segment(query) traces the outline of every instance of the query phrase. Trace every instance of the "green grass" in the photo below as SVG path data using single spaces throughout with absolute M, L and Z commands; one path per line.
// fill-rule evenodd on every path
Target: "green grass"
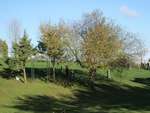
M 150 71 L 146 70 L 138 69 L 132 69 L 126 70 L 128 69 L 124 70 L 123 70 L 122 74 L 121 74 L 123 78 L 124 79 L 131 80 L 137 77 L 141 77 L 144 78 L 149 76 L 150 75 Z M 71 62 L 67 62 L 67 63 L 56 64 L 56 68 L 58 69 L 61 68 L 61 65 L 64 69 L 66 65 L 68 65 L 70 70 L 75 70 L 85 72 L 87 75 L 88 71 L 86 68 L 81 68 L 79 64 Z M 41 62 L 43 61 L 38 62 L 36 60 L 33 64 L 33 62 L 28 62 L 26 66 L 27 67 L 31 68 L 31 66 L 32 68 L 34 63 L 34 67 L 37 68 L 47 68 L 48 66 L 47 62 Z M 97 71 L 98 75 L 102 76 L 106 76 L 107 70 L 103 69 L 98 69 Z M 111 74 L 114 79 L 120 78 L 120 73 L 119 73 L 115 70 L 116 71 L 111 71 Z
M 20 82 L 13 79 L 8 79 L 0 78 L 0 113 L 61 113 L 65 109 L 66 113 L 150 113 L 150 75 L 150 71 L 134 69 L 129 70 L 124 70 L 120 79 L 120 72 L 119 74 L 115 71 L 112 72 L 112 80 L 107 80 L 102 79 L 95 82 L 94 89 L 90 87 L 75 84 L 71 87 L 64 87 L 60 85 L 52 83 L 46 83 L 37 79 L 33 81 L 29 80 L 26 85 Z M 87 69 L 82 69 L 76 64 L 68 64 L 70 69 L 75 70 L 79 70 L 87 73 Z M 46 64 L 42 62 L 39 62 L 38 65 L 36 63 L 36 68 L 45 68 Z M 105 76 L 106 72 L 105 70 L 98 70 L 98 76 Z M 28 64 L 28 67 L 33 66 L 30 64 Z M 59 65 L 56 67 L 59 68 Z M 65 66 L 65 64 L 62 65 Z
M 50 83 L 47 84 L 43 82 L 37 80 L 33 82 L 28 82 L 26 85 L 18 81 L 14 80 L 7 80 L 0 78 L 0 113 L 7 113 L 24 112 L 22 111 L 18 111 L 17 109 L 11 108 L 15 102 L 18 97 L 24 98 L 24 96 L 32 96 L 41 95 L 50 96 L 54 98 L 58 99 L 64 96 L 73 96 L 71 89 L 65 88 L 61 86 L 57 86 L 57 85 Z

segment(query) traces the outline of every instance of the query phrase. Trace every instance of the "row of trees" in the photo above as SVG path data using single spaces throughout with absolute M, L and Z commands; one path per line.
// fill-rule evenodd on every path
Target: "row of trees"
M 145 55 L 145 49 L 143 44 L 141 40 L 139 40 L 135 34 L 125 31 L 111 20 L 105 17 L 102 12 L 98 10 L 94 10 L 94 11 L 90 13 L 84 14 L 82 19 L 80 21 L 74 22 L 70 24 L 63 22 L 65 21 L 60 21 L 59 23 L 54 25 L 50 23 L 45 23 L 40 25 L 40 39 L 37 47 L 36 48 L 36 52 L 31 45 L 31 41 L 29 40 L 28 36 L 25 31 L 23 37 L 19 39 L 19 41 L 14 40 L 13 45 L 13 53 L 12 58 L 15 62 L 15 66 L 16 66 L 18 70 L 23 70 L 25 83 L 26 82 L 26 78 L 25 65 L 28 59 L 37 52 L 44 54 L 48 56 L 53 68 L 53 78 L 55 81 L 55 63 L 63 61 L 74 61 L 78 62 L 81 66 L 89 69 L 89 76 L 92 80 L 95 78 L 96 70 L 99 68 L 106 68 L 109 72 L 111 68 L 124 67 L 130 67 L 130 63 L 129 61 L 136 58 L 140 58 L 142 63 L 143 56 Z M 16 34 L 18 33 L 13 33 Z

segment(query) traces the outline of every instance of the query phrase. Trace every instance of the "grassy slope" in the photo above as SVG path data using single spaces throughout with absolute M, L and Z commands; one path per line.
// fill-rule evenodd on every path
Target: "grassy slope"
M 48 82 L 48 84 L 38 80 L 30 82 L 26 85 L 20 82 L 13 80 L 8 80 L 0 78 L 0 113 L 50 113 L 54 112 L 57 113 L 61 113 L 65 107 L 67 113 L 123 113 L 150 113 L 150 90 L 149 81 L 150 72 L 143 70 L 131 69 L 133 70 L 124 71 L 122 75 L 124 77 L 120 79 L 114 71 L 112 74 L 112 79 L 116 81 L 99 80 L 95 86 L 95 90 L 91 90 L 90 88 L 85 87 L 77 86 L 66 88 Z M 71 65 L 70 68 L 75 69 L 80 68 L 76 65 Z M 44 67 L 45 64 L 38 63 L 39 68 Z M 141 78 L 136 80 L 134 82 L 135 78 Z M 105 73 L 105 71 L 102 72 Z
M 14 113 L 18 111 L 16 110 L 18 109 L 14 109 L 10 107 L 14 104 L 18 97 L 24 98 L 24 96 L 28 96 L 41 95 L 45 95 L 50 96 L 56 98 L 60 98 L 64 95 L 67 96 L 71 96 L 73 95 L 70 89 L 69 89 L 59 86 L 52 84 L 47 84 L 40 81 L 29 82 L 28 84 L 24 85 L 23 83 L 13 80 L 7 80 L 0 78 L 0 113 Z M 18 112 L 19 113 L 19 110 Z

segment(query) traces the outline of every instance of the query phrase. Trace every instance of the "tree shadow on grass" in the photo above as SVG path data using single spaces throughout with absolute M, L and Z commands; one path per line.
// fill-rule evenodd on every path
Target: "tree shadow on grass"
M 16 76 L 20 76 L 20 73 L 22 72 L 18 71 L 12 70 L 8 68 L 4 68 L 4 69 L 0 71 L 0 76 L 5 79 L 10 79 L 15 77 Z
M 76 84 L 76 83 L 81 85 L 86 86 L 88 85 L 90 81 L 89 80 L 88 72 L 84 70 L 78 69 L 70 69 L 69 72 L 69 79 L 72 84 Z M 39 79 L 45 82 L 48 82 L 47 77 L 48 79 L 48 76 L 46 75 L 50 74 L 49 77 L 51 80 L 53 79 L 52 73 L 52 69 L 51 67 L 49 71 L 50 71 L 49 73 L 47 68 L 26 68 L 26 71 L 29 79 L 30 78 Z M 61 84 L 68 79 L 68 76 L 66 76 L 65 69 L 56 68 L 55 73 L 56 78 L 56 82 Z M 109 79 L 104 76 L 105 75 L 100 75 L 100 73 L 97 73 L 96 80 L 100 80 L 107 79 Z M 33 78 L 33 74 L 32 72 L 34 69 L 34 76 Z
M 108 113 L 112 111 L 110 110 L 114 110 L 117 112 L 115 113 L 119 113 L 124 112 L 119 109 L 126 108 L 124 109 L 139 111 L 137 110 L 144 111 L 150 111 L 150 89 L 146 88 L 133 87 L 129 86 L 124 86 L 117 83 L 109 82 L 111 83 L 105 83 L 95 84 L 95 88 L 96 89 L 92 90 L 86 87 L 74 91 L 74 98 L 70 97 L 65 97 L 64 95 L 63 99 L 57 99 L 49 96 L 41 95 L 30 96 L 26 96 L 22 98 L 17 98 L 17 100 L 14 106 L 6 106 L 13 108 L 26 111 L 30 111 L 36 113 L 86 113 Z M 65 112 L 62 111 L 66 110 L 65 111 Z
M 26 70 L 27 77 L 29 80 L 33 80 L 38 79 L 45 82 L 53 81 L 52 70 L 52 68 L 48 69 L 49 68 L 35 68 L 27 67 Z M 89 80 L 88 72 L 84 70 L 78 69 L 70 69 L 69 72 L 69 79 L 72 85 L 73 84 L 79 84 L 85 86 L 87 86 L 88 85 L 90 81 Z M 7 69 L 5 69 L 1 71 L 0 70 L 0 75 L 2 78 L 9 79 L 15 78 L 15 76 L 22 76 L 22 75 L 21 71 L 17 71 L 6 68 Z M 56 82 L 59 84 L 63 85 L 66 80 L 68 79 L 65 73 L 65 68 L 56 68 L 56 79 L 55 83 Z M 100 75 L 100 73 L 97 73 L 96 79 L 102 79 L 106 79 L 106 77 L 104 78 L 104 75 Z
M 65 110 L 65 108 L 66 110 L 68 106 L 69 110 L 72 106 L 73 108 L 73 105 L 70 105 L 70 106 L 66 104 L 64 103 L 66 102 L 62 102 L 57 99 L 53 97 L 45 96 L 38 95 L 36 96 L 26 96 L 24 100 L 23 98 L 18 98 L 17 101 L 20 101 L 13 107 L 15 108 L 26 111 L 31 111 L 37 113 L 42 113 L 53 112 L 57 113 L 57 112 L 59 113 Z
M 21 98 L 22 97 L 18 97 L 16 101 L 16 104 L 13 106 L 8 106 L 6 107 L 18 109 L 22 111 L 30 111 L 36 113 L 65 113 L 63 112 L 68 113 L 69 112 L 74 113 L 76 113 L 77 110 L 79 113 L 77 106 L 71 104 L 71 101 L 56 99 L 56 98 L 44 95 L 36 95 L 32 96 L 25 96 Z
M 150 86 L 150 78 L 136 78 L 132 81 L 135 82 L 140 83 L 145 85 Z

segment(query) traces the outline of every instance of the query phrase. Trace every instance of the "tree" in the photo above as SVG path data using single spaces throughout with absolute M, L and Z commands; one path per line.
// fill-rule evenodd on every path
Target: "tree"
M 97 68 L 101 66 L 106 67 L 110 66 L 109 65 L 109 62 L 115 58 L 120 52 L 121 47 L 121 43 L 118 36 L 119 36 L 118 27 L 116 26 L 112 23 L 107 22 L 104 16 L 102 15 L 97 15 L 102 13 L 95 13 L 98 14 L 94 16 L 94 18 L 92 17 L 93 13 L 92 12 L 91 19 L 89 20 L 93 20 L 93 24 L 92 22 L 91 25 L 87 27 L 86 33 L 84 33 L 83 38 L 84 39 L 83 44 L 83 52 L 85 60 L 86 63 L 89 68 L 90 72 L 89 70 L 92 79 L 94 78 L 96 73 L 95 73 Z M 96 17 L 96 21 L 95 19 Z
M 19 71 L 20 69 L 18 58 L 18 46 L 17 48 L 18 44 L 19 39 L 20 40 L 22 32 L 21 28 L 21 24 L 20 23 L 17 19 L 14 19 L 10 21 L 8 28 L 8 34 L 11 42 L 10 49 L 11 47 L 12 54 L 10 55 L 14 55 L 14 58 L 9 59 L 10 62 L 13 62 L 15 63 L 14 69 L 16 69 L 16 71 Z M 12 63 L 8 63 L 10 64 Z M 12 60 L 14 61 L 11 61 Z
M 8 57 L 8 46 L 6 42 L 7 41 L 0 40 L 0 47 L 1 57 L 6 60 Z
M 13 20 L 9 23 L 9 36 L 11 40 L 12 38 L 12 42 L 16 42 L 19 41 L 20 37 L 21 39 L 21 26 L 18 20 L 15 19 Z
M 3 58 L 6 58 L 4 59 L 8 58 L 8 46 L 5 40 L 2 45 L 3 54 Z
M 21 66 L 20 66 L 20 61 L 19 61 L 19 45 L 18 42 L 12 42 L 12 48 L 13 50 L 12 50 L 12 53 L 13 53 L 13 58 L 10 59 L 10 63 L 9 64 L 14 64 L 13 71 L 14 69 L 19 72 L 21 68 Z M 12 60 L 12 61 L 11 60 Z M 15 61 L 15 62 L 14 62 Z M 12 63 L 11 63 L 12 62 Z
M 6 61 L 8 57 L 8 46 L 6 42 L 7 41 L 4 41 L 0 39 L 0 65 L 1 69 L 3 69 L 7 67 Z
M 57 60 L 60 59 L 63 54 L 63 45 L 61 37 L 59 30 L 59 27 L 58 26 L 54 26 L 49 24 L 44 24 L 40 26 L 41 37 L 41 41 L 46 45 L 46 52 L 47 54 L 51 60 L 53 71 L 53 79 L 55 82 L 55 65 Z
M 133 61 L 129 60 L 129 59 L 127 55 L 121 54 L 119 55 L 118 56 L 118 57 L 110 62 L 110 66 L 112 69 L 116 69 L 121 72 L 122 70 L 126 68 L 127 70 L 129 68 L 129 64 Z
M 143 62 L 143 57 L 144 57 L 146 53 L 146 49 L 142 40 L 138 38 L 138 35 L 134 33 L 128 32 L 126 32 L 122 31 L 124 32 L 121 40 L 122 42 L 122 46 L 123 44 L 122 48 L 123 52 L 127 55 L 128 55 L 130 59 L 135 59 L 138 61 L 134 61 L 140 64 L 144 63 Z M 140 60 L 139 62 L 137 59 L 138 57 Z
M 68 59 L 74 61 L 75 61 L 80 64 L 81 67 L 83 67 L 83 64 L 81 60 L 81 54 L 82 56 L 81 52 L 82 54 L 81 49 L 82 51 L 81 47 L 82 43 L 81 44 L 82 40 L 82 39 L 78 33 L 76 29 L 77 26 L 74 24 L 72 25 L 67 27 L 66 30 L 65 35 L 63 39 L 64 39 L 65 50 L 67 51 L 65 51 L 67 58 Z
M 38 41 L 37 50 L 39 53 L 43 53 L 43 55 L 46 51 L 46 46 L 42 41 Z
M 14 52 L 14 56 L 16 56 L 15 59 L 17 62 L 16 62 L 19 66 L 20 68 L 23 72 L 24 81 L 26 84 L 27 80 L 25 66 L 28 59 L 32 54 L 33 52 L 31 51 L 33 51 L 30 40 L 29 40 L 27 35 L 25 31 L 23 36 L 19 41 L 19 42 L 14 44 L 14 49 L 13 47 Z

